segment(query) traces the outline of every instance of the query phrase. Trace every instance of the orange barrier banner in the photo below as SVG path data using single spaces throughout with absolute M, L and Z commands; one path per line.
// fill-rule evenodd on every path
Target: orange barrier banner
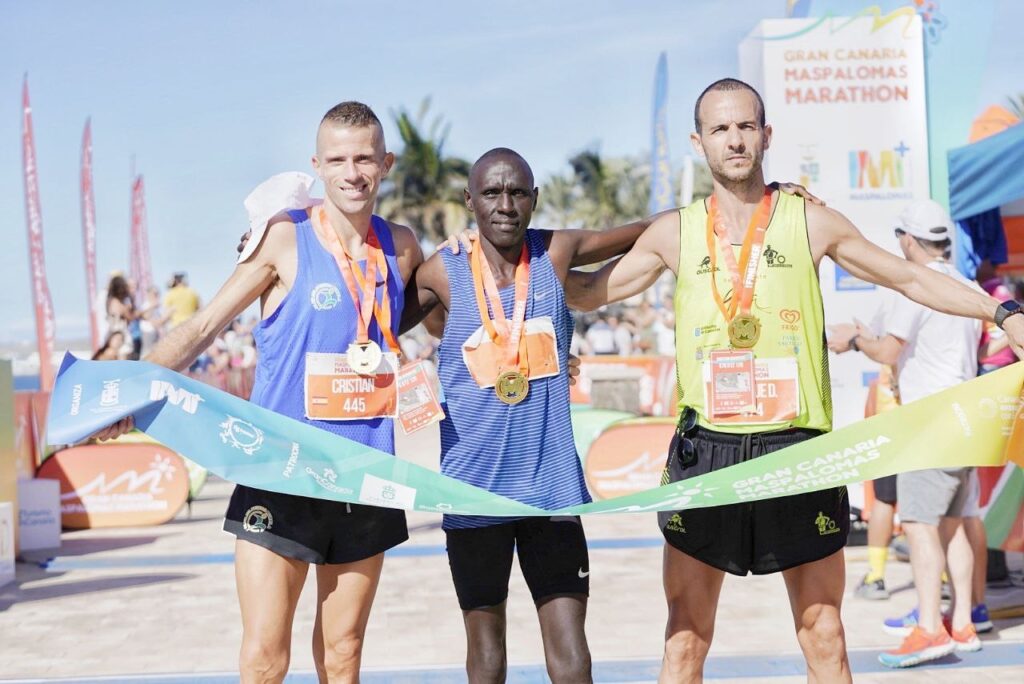
M 597 499 L 609 499 L 653 489 L 660 485 L 669 447 L 675 427 L 674 418 L 634 418 L 617 422 L 604 429 L 591 444 L 584 463 L 584 474 L 590 490 Z
M 187 500 L 189 485 L 188 470 L 179 455 L 159 444 L 106 444 L 76 447 L 60 451 L 45 461 L 39 470 L 38 477 L 59 480 L 61 490 L 61 521 L 65 528 L 79 529 L 160 524 L 173 518 Z
M 597 355 L 581 357 L 580 374 L 575 385 L 570 387 L 570 400 L 574 403 L 589 404 L 591 400 L 590 394 L 592 381 L 587 371 L 595 366 L 616 367 L 642 370 L 644 374 L 640 382 L 640 409 L 645 414 L 655 416 L 668 416 L 676 414 L 676 387 L 674 358 L 665 356 L 629 356 Z

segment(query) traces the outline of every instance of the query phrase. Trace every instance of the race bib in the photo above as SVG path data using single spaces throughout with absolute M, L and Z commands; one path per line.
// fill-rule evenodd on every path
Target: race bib
M 396 417 L 398 408 L 398 384 L 397 377 L 398 361 L 396 353 L 383 353 L 381 361 L 374 375 L 360 375 L 350 368 L 345 354 L 321 353 L 307 353 L 305 368 L 305 416 L 310 419 L 338 421 Z
M 420 361 L 403 366 L 399 373 L 398 385 L 399 389 L 399 421 L 404 432 L 410 434 L 444 419 L 445 415 L 442 409 L 435 389 L 439 384 L 433 364 L 426 361 Z
M 710 415 L 716 416 L 731 415 L 755 412 L 757 407 L 755 379 L 755 365 L 753 352 L 729 349 L 710 352 L 710 388 L 708 406 Z
M 718 377 L 723 379 L 722 389 L 716 389 L 715 360 L 719 352 L 712 352 L 711 358 L 703 363 L 704 399 L 708 420 L 714 424 L 747 425 L 776 424 L 795 420 L 800 412 L 800 407 L 797 360 L 793 357 L 758 359 L 753 359 L 753 375 L 754 405 L 752 410 L 736 410 L 740 402 L 748 397 L 745 393 L 741 396 L 740 367 L 736 361 L 723 356 Z M 722 354 L 738 353 L 730 350 Z M 729 377 L 730 373 L 738 377 Z
M 525 359 L 519 359 L 526 362 L 528 379 L 533 380 L 558 375 L 560 371 L 556 337 L 551 317 L 539 317 L 525 320 L 524 333 L 525 343 L 522 348 L 525 349 Z M 493 342 L 481 325 L 462 346 L 462 353 L 464 362 L 475 382 L 482 388 L 493 387 L 497 378 L 502 372 L 515 369 L 504 368 L 502 364 L 504 350 Z

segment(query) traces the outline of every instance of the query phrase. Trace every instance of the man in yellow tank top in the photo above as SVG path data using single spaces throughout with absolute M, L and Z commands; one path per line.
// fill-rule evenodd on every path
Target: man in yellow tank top
M 1024 353 L 1024 319 L 1016 302 L 999 302 L 933 270 L 906 262 L 870 242 L 839 212 L 766 189 L 761 165 L 772 136 L 758 92 L 735 78 L 712 83 L 696 101 L 693 147 L 709 163 L 715 190 L 708 200 L 656 219 L 627 255 L 593 273 L 573 275 L 568 287 L 570 306 L 587 310 L 643 292 L 668 268 L 678 277 L 675 297 L 680 423 L 671 446 L 664 479 L 675 482 L 764 455 L 832 429 L 831 397 L 818 266 L 825 255 L 855 276 L 895 290 L 928 307 L 1002 324 L 1018 354 Z M 794 623 L 812 682 L 851 682 L 840 610 L 845 582 L 843 547 L 847 537 L 849 504 L 844 487 L 764 501 L 665 514 L 658 517 L 665 537 L 664 580 L 669 612 L 661 682 L 700 682 L 713 633 L 716 610 L 725 571 L 738 575 L 782 572 L 789 593 Z

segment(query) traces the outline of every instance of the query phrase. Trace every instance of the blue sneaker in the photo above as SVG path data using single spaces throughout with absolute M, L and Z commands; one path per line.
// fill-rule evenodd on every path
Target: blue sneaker
M 883 626 L 883 630 L 887 633 L 896 636 L 907 637 L 917 625 L 919 620 L 919 615 L 918 608 L 915 608 L 903 616 L 885 619 Z
M 971 612 L 971 620 L 975 628 L 978 633 L 984 633 L 992 631 L 994 626 L 990 618 L 986 604 L 982 603 L 974 607 Z

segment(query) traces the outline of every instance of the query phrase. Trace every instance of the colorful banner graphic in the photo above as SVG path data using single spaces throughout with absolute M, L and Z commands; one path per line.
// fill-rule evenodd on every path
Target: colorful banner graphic
M 55 325 L 54 312 L 47 282 L 44 254 L 43 232 L 36 160 L 27 75 L 23 84 L 23 117 L 22 136 L 23 166 L 26 202 L 30 267 L 39 359 L 40 388 L 45 391 L 51 387 L 54 379 L 51 359 L 54 347 Z
M 672 190 L 672 173 L 667 132 L 667 98 L 668 82 L 666 53 L 662 52 L 659 57 L 656 69 L 653 104 L 652 123 L 650 196 L 648 214 L 654 214 L 676 206 Z
M 132 190 L 130 244 L 130 274 L 136 285 L 136 297 L 141 301 L 148 289 L 152 283 L 151 266 L 146 219 L 143 176 L 139 174 L 133 183 Z
M 50 409 L 49 442 L 61 444 L 77 443 L 125 416 L 134 415 L 137 428 L 223 478 L 257 488 L 318 498 L 419 511 L 500 516 L 640 512 L 702 507 L 757 500 L 836 487 L 905 471 L 927 468 L 1002 464 L 1012 426 L 1024 424 L 1018 417 L 1024 364 L 1015 364 L 927 398 L 783 450 L 706 475 L 609 500 L 549 512 L 501 497 L 244 401 L 159 366 L 143 362 L 88 362 L 67 355 L 61 366 Z
M 81 198 L 83 245 L 86 281 L 87 308 L 89 319 L 92 350 L 98 349 L 102 344 L 99 331 L 99 322 L 101 314 L 98 305 L 96 265 L 96 238 L 95 209 L 92 174 L 92 155 L 91 120 L 87 119 L 83 135 L 81 158 L 80 188 Z

